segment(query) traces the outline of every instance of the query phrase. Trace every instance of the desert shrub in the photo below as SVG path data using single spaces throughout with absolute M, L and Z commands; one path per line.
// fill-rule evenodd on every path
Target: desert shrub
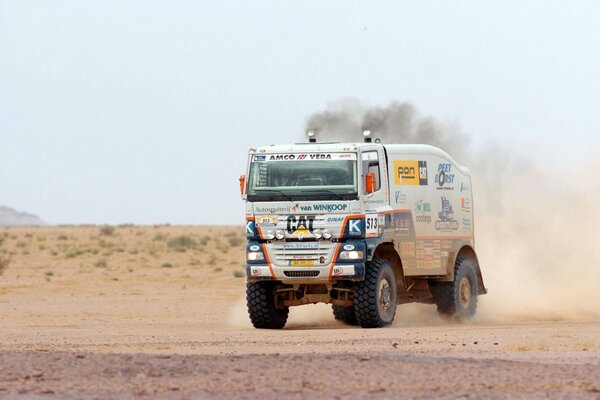
M 4 272 L 10 263 L 10 259 L 2 256 L 0 256 L 0 276 Z
M 48 277 L 50 277 L 54 275 L 54 272 L 52 271 L 49 271 L 45 272 L 45 275 Z
M 68 237 L 66 235 L 62 234 L 60 235 L 59 235 L 57 239 L 60 240 L 68 240 Z
M 128 252 L 130 254 L 135 255 L 139 253 L 139 250 L 136 248 L 131 248 L 133 249 L 129 249 Z
M 211 237 L 209 236 L 204 236 L 200 238 L 200 243 L 202 246 L 206 246 L 207 244 L 211 239 Z
M 155 234 L 153 238 L 153 241 L 165 241 L 167 240 L 169 235 L 161 232 L 159 232 Z
M 171 268 L 174 266 L 171 263 L 167 262 L 165 263 L 164 263 L 160 266 L 163 268 Z
M 213 265 L 215 265 L 217 260 L 215 256 L 216 255 L 210 255 L 209 259 L 208 260 L 208 264 L 212 266 Z
M 105 259 L 100 259 L 93 265 L 97 268 L 105 268 L 107 267 L 107 263 Z
M 228 236 L 228 241 L 230 245 L 230 246 L 235 247 L 240 246 L 244 241 L 242 238 L 236 235 L 232 236 Z
M 106 226 L 102 226 L 99 231 L 101 235 L 107 236 L 111 236 L 115 232 L 115 228 L 114 227 L 109 225 L 104 225 Z
M 212 270 L 215 272 L 219 272 L 223 271 L 223 268 L 221 267 L 216 267 Z
M 65 256 L 65 258 L 73 258 L 85 253 L 85 250 L 84 250 L 77 248 L 73 248 L 75 249 L 71 249 Z
M 242 278 L 246 276 L 246 273 L 244 271 L 236 270 L 233 272 L 233 276 L 236 278 Z
M 27 243 L 23 241 L 19 241 L 18 243 L 17 241 L 16 247 L 20 248 L 24 248 L 27 244 Z
M 198 244 L 194 239 L 189 236 L 185 235 L 181 235 L 174 238 L 168 241 L 167 244 L 170 249 L 180 252 L 184 252 L 188 249 L 195 249 Z

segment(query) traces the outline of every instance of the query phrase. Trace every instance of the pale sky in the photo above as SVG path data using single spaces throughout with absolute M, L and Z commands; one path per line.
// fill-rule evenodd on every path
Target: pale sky
M 474 137 L 517 141 L 537 159 L 558 164 L 593 159 L 600 144 L 600 1 L 428 1 L 424 2 L 288 1 L 0 1 L 0 204 L 37 214 L 48 223 L 241 224 L 243 219 L 243 203 L 239 197 L 237 179 L 244 169 L 248 147 L 296 141 L 301 137 L 307 116 L 340 99 L 350 97 L 370 105 L 386 105 L 393 100 L 412 102 L 422 114 L 455 124 Z

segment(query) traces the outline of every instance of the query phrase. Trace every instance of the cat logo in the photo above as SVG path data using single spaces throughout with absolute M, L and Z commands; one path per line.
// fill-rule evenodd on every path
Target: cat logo
M 301 225 L 300 227 L 293 232 L 293 235 L 299 237 L 297 238 L 301 238 L 311 233 L 310 232 L 306 227 L 305 227 Z

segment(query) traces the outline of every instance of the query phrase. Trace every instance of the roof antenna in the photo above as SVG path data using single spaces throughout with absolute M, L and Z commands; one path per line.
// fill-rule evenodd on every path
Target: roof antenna
M 371 143 L 372 141 L 371 135 L 371 131 L 369 130 L 365 130 L 363 131 L 364 141 L 366 143 Z
M 316 136 L 314 131 L 312 130 L 308 130 L 306 134 L 307 135 L 309 139 L 309 143 L 316 143 Z

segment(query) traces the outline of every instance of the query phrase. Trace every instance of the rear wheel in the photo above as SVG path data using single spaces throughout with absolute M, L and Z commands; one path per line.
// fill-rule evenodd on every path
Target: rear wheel
M 280 329 L 284 327 L 287 321 L 289 311 L 288 307 L 278 309 L 275 307 L 274 286 L 273 282 L 247 282 L 246 293 L 247 307 L 250 319 L 255 328 L 268 329 Z
M 466 320 L 472 318 L 475 314 L 477 306 L 478 283 L 477 280 L 474 261 L 470 258 L 458 258 L 455 265 L 455 273 L 453 282 L 438 282 L 430 284 L 430 288 L 437 306 L 438 313 L 448 317 L 453 317 L 459 320 Z
M 356 314 L 353 306 L 346 307 L 333 304 L 332 306 L 333 312 L 335 319 L 343 322 L 349 325 L 358 325 Z
M 381 327 L 392 323 L 395 316 L 397 300 L 397 296 L 395 276 L 392 268 L 388 262 L 384 260 L 374 260 L 366 264 L 366 273 L 365 280 L 356 284 L 354 295 L 354 309 L 359 325 L 364 328 L 368 328 Z

